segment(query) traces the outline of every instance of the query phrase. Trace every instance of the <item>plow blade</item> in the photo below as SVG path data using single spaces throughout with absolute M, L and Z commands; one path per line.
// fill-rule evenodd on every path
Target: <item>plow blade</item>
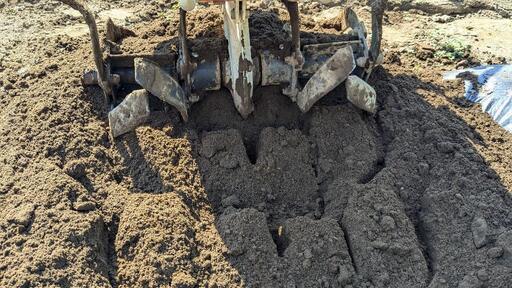
M 156 64 L 148 60 L 141 58 L 134 59 L 135 69 L 135 80 L 139 85 L 163 101 L 176 108 L 181 114 L 184 121 L 188 121 L 188 117 L 187 104 L 185 94 L 179 83 L 163 69 Z
M 146 121 L 150 113 L 148 96 L 148 92 L 145 90 L 136 90 L 127 95 L 123 101 L 118 106 L 108 113 L 110 131 L 112 138 L 114 138 L 131 131 Z
M 349 45 L 341 48 L 318 69 L 309 80 L 297 96 L 297 104 L 302 112 L 307 112 L 315 103 L 341 83 L 352 73 L 356 66 L 352 49 Z
M 352 104 L 361 109 L 371 113 L 375 113 L 377 108 L 376 97 L 376 93 L 375 89 L 366 82 L 360 78 L 354 75 L 352 75 L 347 78 L 346 84 L 347 98 Z

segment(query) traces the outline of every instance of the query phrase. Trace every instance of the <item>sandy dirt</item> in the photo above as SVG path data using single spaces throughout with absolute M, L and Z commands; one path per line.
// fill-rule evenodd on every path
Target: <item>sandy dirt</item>
M 276 87 L 258 88 L 254 94 L 255 112 L 245 121 L 239 116 L 227 91 L 213 92 L 191 108 L 189 123 L 183 123 L 176 111 L 162 109 L 162 104 L 152 99 L 152 121 L 113 141 L 108 136 L 107 108 L 99 87 L 83 87 L 79 79 L 84 69 L 94 67 L 86 27 L 77 13 L 54 1 L 0 1 L 0 287 L 464 287 L 509 287 L 512 282 L 512 137 L 478 107 L 462 99 L 463 82 L 442 82 L 442 73 L 458 66 L 510 62 L 510 30 L 512 20 L 498 10 L 469 9 L 448 15 L 399 5 L 386 13 L 384 33 L 385 63 L 369 79 L 378 92 L 378 111 L 375 116 L 361 111 L 348 103 L 341 86 L 304 114 Z M 165 52 L 177 49 L 177 14 L 175 1 L 153 1 L 146 3 L 126 0 L 91 3 L 101 28 L 108 17 L 134 30 L 137 36 L 124 39 L 120 45 L 122 52 Z M 256 48 L 277 47 L 287 39 L 281 25 L 287 20 L 283 5 L 252 2 L 251 33 Z M 191 14 L 190 41 L 194 50 L 225 47 L 218 7 L 200 9 Z M 304 15 L 302 27 L 305 42 L 323 42 L 338 38 L 335 25 L 326 20 L 335 8 L 307 1 L 300 5 Z M 450 40 L 452 33 L 461 34 L 459 41 L 473 47 L 458 59 L 440 58 L 436 41 Z M 355 9 L 367 20 L 370 10 L 356 4 Z

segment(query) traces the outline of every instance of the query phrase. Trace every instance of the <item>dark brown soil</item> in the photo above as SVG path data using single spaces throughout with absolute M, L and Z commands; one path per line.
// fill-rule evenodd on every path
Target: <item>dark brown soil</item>
M 108 138 L 107 110 L 99 87 L 83 87 L 78 80 L 83 69 L 93 66 L 86 34 L 80 37 L 50 36 L 33 42 L 30 49 L 19 43 L 5 42 L 19 53 L 10 53 L 0 64 L 0 272 L 0 287 L 445 287 L 508 287 L 512 280 L 512 136 L 475 107 L 458 98 L 463 83 L 442 83 L 440 73 L 456 65 L 435 65 L 394 49 L 386 41 L 386 62 L 369 80 L 378 92 L 379 109 L 376 115 L 364 113 L 345 101 L 342 86 L 304 115 L 276 86 L 255 90 L 255 112 L 245 121 L 237 114 L 228 91 L 213 92 L 191 108 L 189 123 L 182 123 L 176 111 L 165 112 L 156 100 L 151 122 L 113 141 Z M 137 36 L 123 40 L 122 51 L 139 52 L 171 50 L 176 43 L 176 21 L 160 19 L 133 25 Z M 197 50 L 209 43 L 222 47 L 223 40 L 214 40 L 223 30 L 215 7 L 195 13 L 198 23 L 191 30 Z M 279 31 L 279 25 L 269 20 L 270 27 L 257 23 L 278 17 L 268 12 L 255 17 L 251 35 L 259 35 L 262 44 L 273 36 L 264 27 Z M 331 28 L 323 28 L 305 15 L 305 38 L 319 41 L 336 32 Z M 393 11 L 389 19 L 399 18 Z M 27 63 L 33 57 L 41 60 Z

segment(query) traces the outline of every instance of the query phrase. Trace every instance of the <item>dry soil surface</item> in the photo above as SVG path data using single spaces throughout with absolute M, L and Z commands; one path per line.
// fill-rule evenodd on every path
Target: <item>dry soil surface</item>
M 378 92 L 379 109 L 375 116 L 361 111 L 347 102 L 341 86 L 304 115 L 274 86 L 255 90 L 255 111 L 246 121 L 240 118 L 227 91 L 213 92 L 191 108 L 189 123 L 183 123 L 176 111 L 162 109 L 162 104 L 154 100 L 151 122 L 115 140 L 109 140 L 107 110 L 100 88 L 82 86 L 80 79 L 83 69 L 93 67 L 86 27 L 77 13 L 54 1 L 0 2 L 0 287 L 447 287 L 510 287 L 512 276 L 512 137 L 475 106 L 462 99 L 463 84 L 442 82 L 441 73 L 457 66 L 504 62 L 511 55 L 490 46 L 510 48 L 511 30 L 483 28 L 467 29 L 465 22 L 510 25 L 512 21 L 496 10 L 465 10 L 455 15 L 433 15 L 420 10 L 401 11 L 399 5 L 385 17 L 385 63 L 369 80 Z M 98 21 L 103 24 L 108 17 L 133 29 L 137 35 L 119 44 L 124 53 L 176 50 L 177 14 L 175 1 L 128 1 L 92 2 Z M 287 38 L 282 26 L 286 16 L 283 5 L 252 2 L 251 31 L 255 48 L 278 47 Z M 224 46 L 219 8 L 210 6 L 191 13 L 191 44 L 196 49 Z M 302 26 L 305 41 L 324 41 L 337 38 L 336 27 L 325 20 L 337 9 L 306 1 L 300 5 L 304 15 Z M 454 60 L 440 57 L 433 39 L 453 37 L 452 32 L 430 35 L 430 22 L 443 28 L 474 31 L 463 40 L 475 47 Z M 356 10 L 367 20 L 369 9 L 355 5 Z

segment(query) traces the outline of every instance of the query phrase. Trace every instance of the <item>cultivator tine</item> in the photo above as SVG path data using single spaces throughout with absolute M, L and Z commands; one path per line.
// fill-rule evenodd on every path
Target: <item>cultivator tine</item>
M 139 90 L 136 90 L 129 94 L 125 98 L 118 106 L 108 113 L 109 124 L 111 137 L 114 138 L 133 130 L 141 124 L 147 121 L 147 119 L 150 113 L 149 107 L 148 92 L 143 89 Z
M 228 1 L 223 4 L 224 16 L 224 30 L 225 36 L 228 41 L 229 66 L 227 65 L 225 73 L 229 75 L 230 81 L 228 88 L 232 95 L 235 106 L 243 118 L 247 118 L 254 109 L 252 100 L 254 84 L 254 66 L 251 54 L 250 37 L 249 31 L 248 14 L 246 4 L 246 0 L 240 1 Z
M 291 55 L 285 58 L 286 63 L 292 67 L 292 72 L 290 76 L 289 83 L 288 87 L 282 90 L 283 94 L 288 96 L 294 101 L 296 101 L 296 97 L 300 90 L 298 86 L 298 73 L 302 70 L 304 63 L 304 58 L 300 49 L 300 20 L 299 13 L 298 4 L 296 0 L 283 0 L 290 17 L 291 33 L 292 44 L 291 51 Z
M 356 13 L 349 7 L 348 6 L 345 10 L 345 19 L 346 25 L 352 29 L 357 35 L 359 39 L 363 54 L 365 61 L 367 60 L 369 56 L 369 52 L 368 47 L 366 40 L 366 36 L 367 32 L 365 27 L 363 23 L 359 20 Z
M 375 67 L 381 65 L 383 61 L 383 56 L 380 51 L 381 50 L 382 32 L 382 24 L 384 12 L 387 4 L 387 0 L 372 0 L 370 4 L 372 8 L 372 35 L 369 54 L 370 57 L 368 67 L 366 70 L 366 75 L 365 79 L 367 82 L 372 72 Z
M 188 121 L 188 110 L 185 93 L 178 82 L 164 70 L 156 64 L 148 60 L 141 58 L 134 58 L 135 70 L 135 79 L 137 83 L 158 98 L 176 108 L 181 114 L 184 121 Z
M 315 103 L 333 89 L 344 81 L 352 72 L 356 67 L 353 52 L 351 46 L 346 46 L 341 48 L 318 69 L 309 80 L 297 97 L 297 103 L 302 112 L 308 112 L 313 105 Z
M 345 20 L 345 25 L 350 28 L 357 32 L 360 29 L 361 23 L 357 15 L 354 10 L 350 7 L 346 7 L 344 12 Z M 364 28 L 363 31 L 364 33 Z
M 184 93 L 187 98 L 191 97 L 191 87 L 192 85 L 191 74 L 193 67 L 187 41 L 187 32 L 186 11 L 180 8 L 180 12 L 179 17 L 180 17 L 179 26 L 179 51 L 178 68 L 181 79 L 184 81 Z
M 345 84 L 347 93 L 347 98 L 352 104 L 360 109 L 364 110 L 371 113 L 375 113 L 377 108 L 376 97 L 376 93 L 375 89 L 366 82 L 355 75 L 350 75 L 347 80 Z
M 373 0 L 370 5 L 372 10 L 372 36 L 370 50 L 370 54 L 372 61 L 376 61 L 380 55 L 381 44 L 382 36 L 382 26 L 383 16 L 387 1 L 383 0 Z
M 63 3 L 80 12 L 89 28 L 90 35 L 95 64 L 97 70 L 98 78 L 98 85 L 103 89 L 105 100 L 109 105 L 110 101 L 110 96 L 113 96 L 112 86 L 109 79 L 102 59 L 102 55 L 99 38 L 97 27 L 93 14 L 86 4 L 81 0 L 59 0 Z
M 188 107 L 211 91 L 226 87 L 231 93 L 235 107 L 245 120 L 255 108 L 252 99 L 255 86 L 282 85 L 282 92 L 296 102 L 302 112 L 307 112 L 319 100 L 348 78 L 358 64 L 361 68 L 356 72 L 361 78 L 351 77 L 347 84 L 347 95 L 350 102 L 362 109 L 374 113 L 376 105 L 376 91 L 362 80 L 368 78 L 373 68 L 382 62 L 382 56 L 380 52 L 382 35 L 382 21 L 386 0 L 369 0 L 372 10 L 372 33 L 371 48 L 368 47 L 366 27 L 351 8 L 346 8 L 342 16 L 345 22 L 343 27 L 352 29 L 353 33 L 338 42 L 312 44 L 301 47 L 300 34 L 300 18 L 297 0 L 283 0 L 290 17 L 291 33 L 291 47 L 289 51 L 257 50 L 254 59 L 250 41 L 247 0 L 236 0 L 232 1 L 216 0 L 212 2 L 222 5 L 224 21 L 224 34 L 228 42 L 228 55 L 221 53 L 200 52 L 192 54 L 187 44 L 187 12 L 193 9 L 199 1 L 193 0 L 180 0 L 179 20 L 179 48 L 177 53 L 138 55 L 114 55 L 117 51 L 108 51 L 108 55 L 103 62 L 99 45 L 98 34 L 93 16 L 80 0 L 60 0 L 81 12 L 89 26 L 97 70 L 84 75 L 83 83 L 91 85 L 99 84 L 107 96 L 113 95 L 113 88 L 123 84 L 138 84 L 149 92 L 179 110 L 184 121 L 188 120 Z M 117 130 L 124 131 L 116 119 L 126 119 L 128 127 L 139 120 L 130 119 L 129 109 L 135 109 L 133 113 L 139 115 L 138 111 L 146 110 L 131 105 L 134 95 L 122 102 L 123 108 L 112 113 L 113 134 L 118 135 Z M 131 31 L 117 26 L 110 19 L 107 24 L 107 39 L 115 45 L 117 40 L 124 35 L 133 35 Z M 298 82 L 306 81 L 303 89 Z

